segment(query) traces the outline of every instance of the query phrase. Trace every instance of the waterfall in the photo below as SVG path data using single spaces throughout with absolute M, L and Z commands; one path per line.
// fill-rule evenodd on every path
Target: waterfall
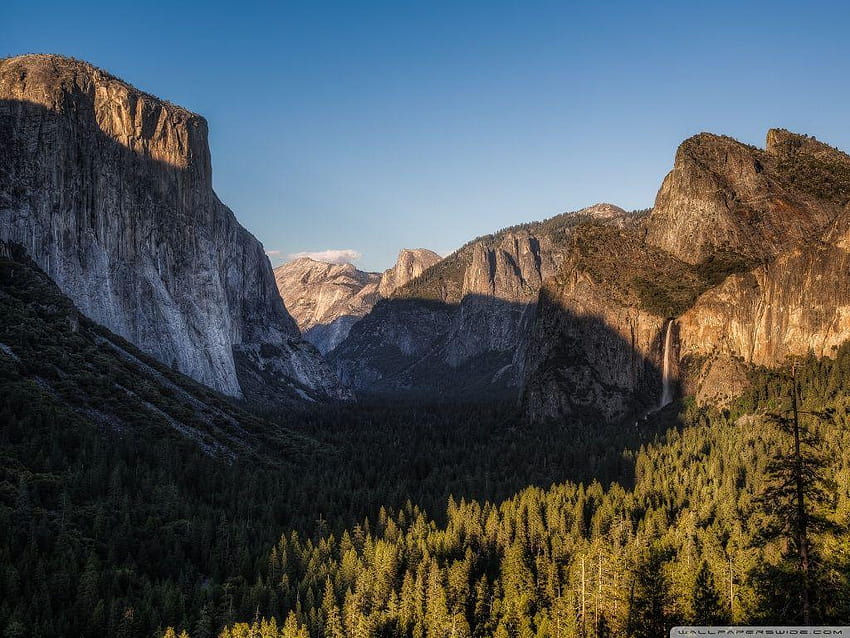
M 672 402 L 673 398 L 673 384 L 671 378 L 671 359 L 673 355 L 672 350 L 672 329 L 674 321 L 670 320 L 667 324 L 664 344 L 662 364 L 662 392 L 659 407 L 660 409 Z

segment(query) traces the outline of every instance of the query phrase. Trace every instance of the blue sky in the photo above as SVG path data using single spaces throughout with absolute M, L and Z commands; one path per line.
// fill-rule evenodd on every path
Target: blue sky
M 7 0 L 0 17 L 0 56 L 32 52 L 56 52 L 89 60 L 147 91 L 201 113 L 209 120 L 215 190 L 241 221 L 275 254 L 348 249 L 362 254 L 357 265 L 374 271 L 388 267 L 401 247 L 427 247 L 445 255 L 474 236 L 605 200 L 630 209 L 650 206 L 680 140 L 701 131 L 724 133 L 761 146 L 768 127 L 779 126 L 811 134 L 845 150 L 850 149 L 850 2 L 499 2 L 386 1 L 244 3 L 188 2 L 47 2 Z

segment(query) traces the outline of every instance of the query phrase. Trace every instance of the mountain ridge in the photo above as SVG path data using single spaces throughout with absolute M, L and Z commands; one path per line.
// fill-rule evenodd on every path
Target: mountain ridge
M 475 401 L 496 396 L 501 400 L 517 395 L 523 376 L 525 337 L 534 318 L 538 292 L 543 282 L 557 271 L 574 228 L 592 221 L 618 226 L 632 224 L 634 215 L 610 204 L 600 204 L 572 213 L 565 213 L 540 222 L 516 225 L 473 240 L 422 273 L 388 298 L 377 303 L 371 313 L 354 325 L 347 338 L 327 355 L 340 378 L 361 393 L 393 397 L 415 397 L 419 400 L 458 400 L 465 396 Z

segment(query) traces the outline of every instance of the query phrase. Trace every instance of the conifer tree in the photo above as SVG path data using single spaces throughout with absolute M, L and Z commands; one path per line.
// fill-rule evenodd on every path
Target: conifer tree
M 720 597 L 715 586 L 715 581 L 707 561 L 702 562 L 695 581 L 692 595 L 694 611 L 693 623 L 699 625 L 715 625 L 723 623 L 725 619 Z
M 634 577 L 634 593 L 632 598 L 630 611 L 631 621 L 631 632 L 637 638 L 657 638 L 668 634 L 670 627 L 670 620 L 668 608 L 669 583 L 664 570 L 664 557 L 665 553 L 658 545 L 653 545 L 637 568 Z
M 788 579 L 789 584 L 796 587 L 796 594 L 799 600 L 799 617 L 802 623 L 807 625 L 812 623 L 815 586 L 815 577 L 812 532 L 829 527 L 829 521 L 818 512 L 818 507 L 828 501 L 826 480 L 823 472 L 824 460 L 817 449 L 818 439 L 816 434 L 803 420 L 807 419 L 828 422 L 833 418 L 829 411 L 802 410 L 800 404 L 798 373 L 797 361 L 791 367 L 791 374 L 783 379 L 790 384 L 790 406 L 784 410 L 764 413 L 765 419 L 785 434 L 788 441 L 783 443 L 767 468 L 770 483 L 760 499 L 768 511 L 776 516 L 779 525 L 768 530 L 768 535 L 785 536 L 789 541 L 795 555 L 798 579 Z

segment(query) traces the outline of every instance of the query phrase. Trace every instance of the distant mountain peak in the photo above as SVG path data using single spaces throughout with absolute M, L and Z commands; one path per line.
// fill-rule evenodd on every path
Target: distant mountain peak
M 379 288 L 379 292 L 382 297 L 389 297 L 397 290 L 419 276 L 429 268 L 443 259 L 436 253 L 430 250 L 421 248 L 409 249 L 400 249 L 395 265 L 383 273 Z
M 368 313 L 381 298 L 388 297 L 399 287 L 409 282 L 440 260 L 440 256 L 426 248 L 400 249 L 395 265 L 382 273 L 363 272 L 350 263 L 332 263 L 319 261 L 305 256 L 281 265 L 274 270 L 277 287 L 286 307 L 296 321 L 305 338 L 312 342 L 323 353 L 329 352 L 346 337 L 351 326 Z
M 601 202 L 576 211 L 575 215 L 583 215 L 598 219 L 613 219 L 627 214 L 627 211 L 613 204 Z

